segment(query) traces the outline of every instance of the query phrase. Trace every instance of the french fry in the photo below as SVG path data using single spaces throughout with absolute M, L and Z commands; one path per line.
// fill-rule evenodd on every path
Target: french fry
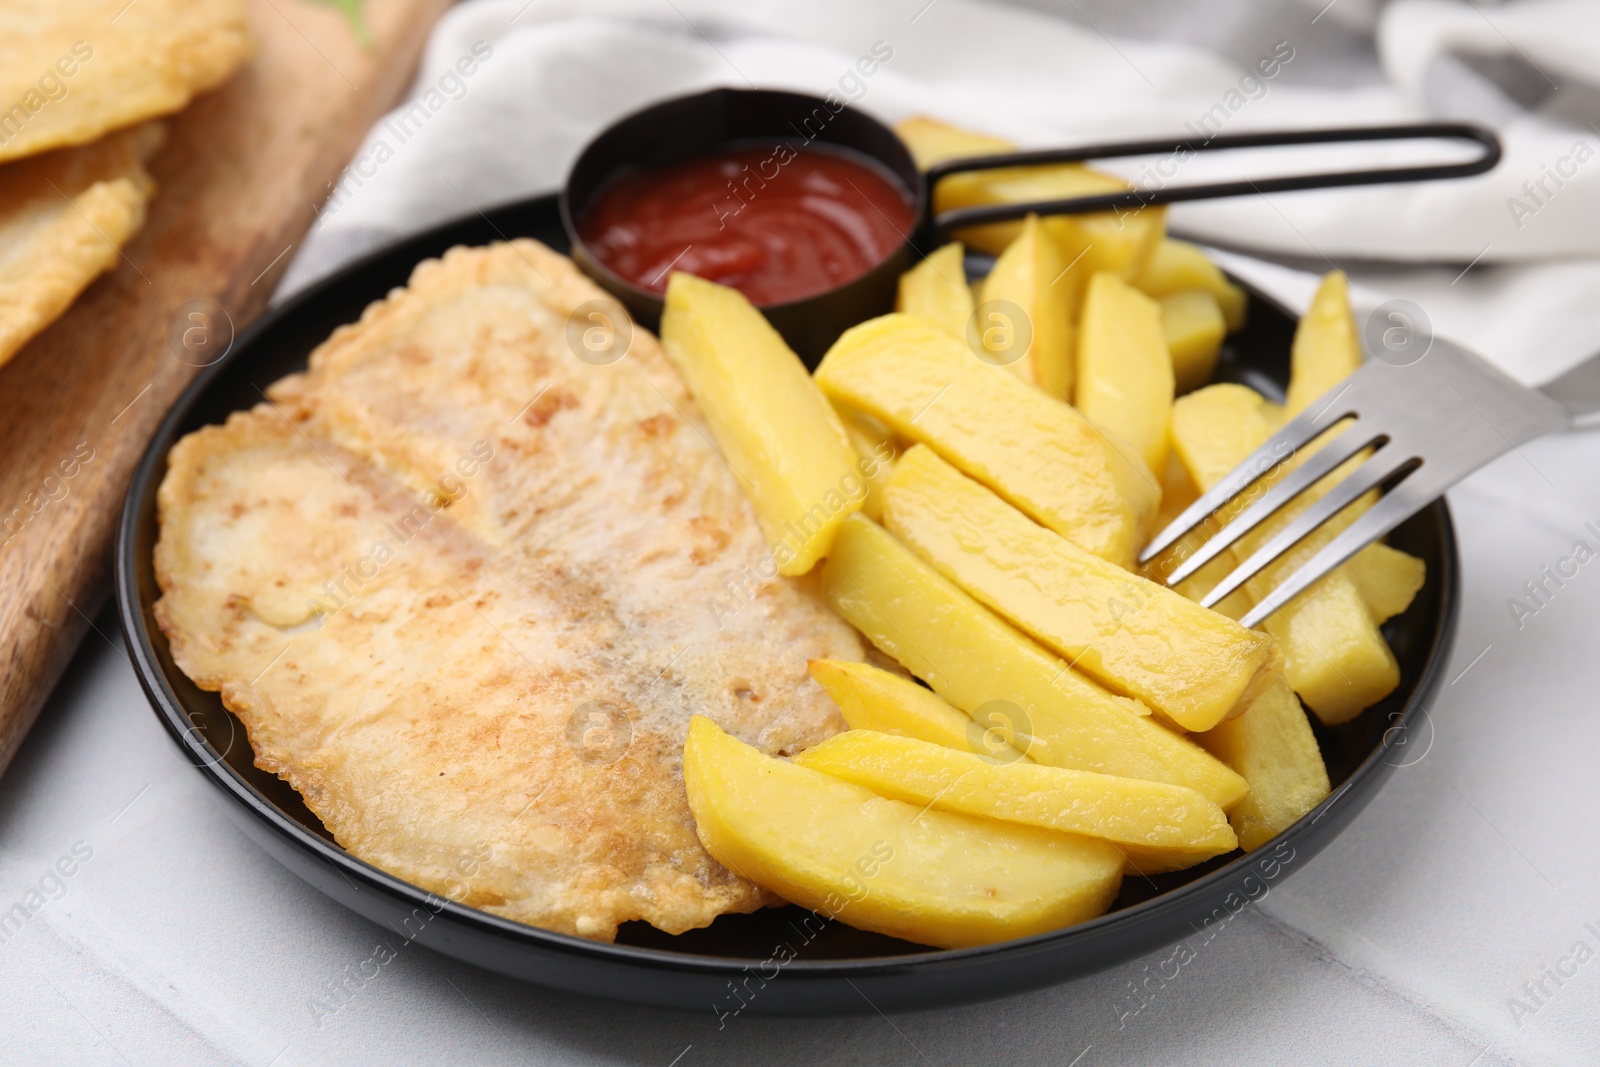
M 817 659 L 808 661 L 809 674 L 829 694 L 852 730 L 866 730 L 912 738 L 968 752 L 979 752 L 1003 761 L 1032 762 L 1030 758 L 990 735 L 970 717 L 914 681 L 866 663 Z
M 1139 702 L 1112 695 L 988 611 L 870 520 L 854 515 L 843 526 L 822 572 L 823 593 L 829 604 L 880 649 L 930 685 L 945 700 L 983 722 L 997 701 L 1014 722 L 1011 743 L 1040 763 L 1188 786 L 1225 809 L 1245 794 L 1245 781 L 1185 738 L 1155 722 Z
M 1065 283 L 1079 289 L 1097 271 L 1110 271 L 1130 280 L 1141 276 L 1165 233 L 1165 207 L 1147 206 L 1122 211 L 1051 217 L 1044 222 L 1045 231 L 1056 241 L 1064 262 L 1071 268 Z M 1079 164 L 1051 164 L 959 173 L 942 180 L 932 194 L 937 213 L 964 207 L 1057 200 L 1126 191 L 1131 187 L 1122 179 Z M 1003 222 L 962 229 L 957 235 L 969 245 L 998 255 L 1021 234 L 1022 222 Z
M 830 738 L 794 757 L 796 763 L 900 801 L 997 820 L 1100 838 L 1137 851 L 1139 872 L 1180 869 L 1236 848 L 1238 841 L 1223 810 L 1193 790 L 1169 784 L 1034 764 L 1013 763 L 918 740 L 865 730 L 853 730 Z
M 1206 383 L 1212 376 L 1227 328 L 1220 306 L 1213 294 L 1204 289 L 1183 290 L 1159 299 L 1162 327 L 1175 379 L 1177 393 L 1186 393 Z
M 918 167 L 925 170 L 936 164 L 955 159 L 1005 153 L 1015 151 L 1015 144 L 1004 138 L 973 132 L 927 116 L 916 116 L 901 121 L 894 126 L 895 131 L 908 146 Z
M 1072 407 L 981 361 L 960 341 L 915 317 L 890 314 L 847 330 L 817 368 L 816 381 L 836 403 L 878 417 L 902 438 L 925 443 L 968 475 L 990 486 L 1026 514 L 1090 552 L 1129 567 L 1143 542 L 1158 504 L 1159 486 L 1141 458 L 1113 445 Z
M 1152 471 L 1164 471 L 1168 450 L 1168 425 L 1175 392 L 1174 370 L 1163 331 L 1160 306 L 1113 274 L 1101 272 L 1092 277 L 1084 300 L 1077 350 L 1078 370 L 1072 403 L 1096 426 L 1135 447 Z
M 891 434 L 874 420 L 853 412 L 838 412 L 849 442 L 857 457 L 857 466 L 866 493 L 859 510 L 877 522 L 881 515 L 883 494 L 898 454 L 898 448 Z
M 1309 308 L 1297 328 L 1291 350 L 1291 374 L 1286 404 L 1286 416 L 1294 417 L 1361 366 L 1361 348 L 1348 298 L 1348 283 L 1342 272 L 1334 271 L 1324 276 Z
M 1162 241 L 1165 224 L 1165 207 L 1144 207 L 1127 210 L 1047 218 L 1043 227 L 1058 247 L 1067 272 L 1057 285 L 1068 290 L 1070 307 L 1095 271 L 1110 270 L 1129 280 L 1142 276 Z M 1127 181 L 1080 164 L 1049 164 L 958 174 L 941 181 L 933 193 L 936 212 L 970 206 L 1070 198 L 1129 190 Z M 895 127 L 922 169 L 950 160 L 1013 151 L 1016 146 L 1008 140 L 965 130 L 937 120 L 919 117 L 902 121 Z M 999 255 L 1022 233 L 1022 222 L 1006 222 L 964 229 L 961 238 L 980 250 Z
M 1424 583 L 1426 566 L 1423 560 L 1379 542 L 1367 546 L 1348 561 L 1345 567 L 1373 617 L 1375 623 L 1381 624 L 1406 610 Z
M 1136 697 L 1186 730 L 1205 730 L 1250 705 L 1274 679 L 1282 659 L 1272 639 L 1080 549 L 1034 522 L 919 444 L 905 453 L 885 495 L 885 525 L 894 536 L 973 597 L 1112 690 Z
M 1026 382 L 1035 383 L 1064 402 L 1072 396 L 1074 369 L 1074 348 L 1072 288 L 1054 284 L 1065 268 L 1055 241 L 1047 236 L 1037 216 L 1029 216 L 1019 236 L 1002 252 L 981 288 L 980 320 L 975 323 L 975 340 Z M 1007 303 L 1020 312 L 1021 322 L 1009 321 L 1017 314 L 1006 308 Z M 1018 352 L 1026 335 L 1028 342 L 1025 350 Z
M 683 755 L 685 784 L 699 839 L 710 854 L 727 868 L 803 907 L 857 927 L 937 947 L 958 948 L 1030 936 L 1101 915 L 1117 896 L 1124 857 L 1107 841 L 939 811 L 881 797 L 868 790 L 792 762 L 769 757 L 723 732 L 709 718 L 694 716 Z
M 974 309 L 973 292 L 966 279 L 963 246 L 958 242 L 951 242 L 938 249 L 899 278 L 896 311 L 921 317 L 965 342 Z
M 1192 243 L 1166 237 L 1159 242 L 1134 284 L 1148 295 L 1160 299 L 1186 290 L 1203 289 L 1213 294 L 1224 316 L 1229 333 L 1240 329 L 1244 324 L 1248 300 L 1247 292 L 1228 281 L 1223 272 L 1207 257 L 1202 249 Z
M 1350 576 L 1340 567 L 1263 622 L 1263 629 L 1276 638 L 1285 656 L 1284 672 L 1293 688 L 1322 721 L 1331 725 L 1346 721 L 1391 692 L 1399 683 L 1398 666 Z M 1172 429 L 1174 447 L 1200 489 L 1209 488 L 1270 436 L 1277 424 L 1277 413 L 1257 394 L 1243 386 L 1219 383 L 1180 398 L 1174 406 Z M 1302 561 L 1302 552 L 1315 549 L 1303 545 L 1261 573 L 1244 587 L 1252 594 L 1269 591 Z M 1241 539 L 1238 552 L 1248 555 L 1287 520 L 1277 516 Z M 1248 502 L 1238 499 L 1215 520 L 1219 525 Z
M 1303 709 L 1286 681 L 1281 678 L 1242 715 L 1194 737 L 1204 747 L 1244 777 L 1251 787 L 1248 795 L 1230 810 L 1230 821 L 1244 850 L 1252 851 L 1286 829 L 1322 801 L 1330 792 L 1330 783 L 1318 744 Z
M 662 324 L 662 344 L 702 408 L 718 444 L 752 502 L 782 575 L 804 575 L 826 552 L 839 523 L 863 505 L 864 493 L 850 494 L 859 485 L 856 455 L 834 410 L 792 350 L 740 292 L 687 274 L 675 273 L 669 278 Z

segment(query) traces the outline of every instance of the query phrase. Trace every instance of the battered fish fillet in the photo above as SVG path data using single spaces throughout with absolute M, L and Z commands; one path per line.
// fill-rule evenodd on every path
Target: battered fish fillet
M 27 341 L 61 315 L 96 276 L 117 264 L 121 248 L 143 224 L 146 205 L 156 186 L 142 164 L 163 140 L 160 124 L 148 124 L 111 135 L 88 146 L 64 149 L 0 167 L 0 366 L 7 362 Z
M 609 367 L 581 362 L 567 343 L 568 315 L 600 294 L 565 258 L 527 240 L 421 263 L 408 285 L 332 336 L 312 357 L 310 370 L 270 388 L 271 402 L 185 437 L 172 451 L 160 495 L 157 616 L 181 668 L 202 687 L 217 690 L 247 726 L 259 765 L 288 779 L 343 846 L 362 859 L 435 892 L 522 922 L 603 940 L 632 918 L 675 933 L 772 902 L 769 894 L 712 861 L 697 840 L 682 781 L 681 754 L 689 716 L 702 712 L 767 753 L 795 752 L 845 728 L 831 702 L 804 670 L 808 657 L 861 658 L 859 639 L 803 584 L 758 578 L 767 549 L 754 514 L 654 338 L 639 329 L 625 358 Z
M 253 49 L 244 0 L 6 0 L 0 7 L 0 161 L 16 159 L 64 146 L 86 144 L 108 132 L 182 109 L 198 93 L 222 83 L 249 55 Z

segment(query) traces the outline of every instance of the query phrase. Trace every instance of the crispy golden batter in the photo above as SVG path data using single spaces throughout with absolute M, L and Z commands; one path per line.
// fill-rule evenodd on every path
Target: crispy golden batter
M 16 159 L 63 146 L 86 144 L 113 130 L 186 107 L 193 96 L 224 81 L 253 50 L 244 0 L 18 0 L 6 0 L 0 22 L 0 161 Z
M 95 277 L 116 265 L 121 248 L 143 224 L 146 204 L 155 186 L 143 163 L 162 140 L 159 125 L 149 124 L 111 135 L 98 142 L 0 166 L 0 366 L 9 360 L 24 343 L 55 320 Z
M 272 403 L 186 437 L 173 451 L 161 495 L 157 614 L 180 666 L 204 688 L 218 689 L 247 725 L 259 765 L 284 776 L 352 853 L 421 886 L 523 922 L 607 940 L 630 918 L 676 933 L 770 902 L 766 893 L 715 863 L 698 842 L 682 784 L 681 753 L 690 714 L 702 713 L 768 753 L 798 751 L 845 726 L 805 669 L 807 657 L 861 658 L 858 638 L 805 588 L 785 579 L 759 583 L 766 547 L 753 513 L 652 336 L 638 330 L 627 357 L 608 367 L 580 362 L 566 344 L 567 316 L 599 293 L 563 258 L 530 241 L 451 253 L 419 266 L 409 283 L 315 352 L 310 371 L 271 388 Z

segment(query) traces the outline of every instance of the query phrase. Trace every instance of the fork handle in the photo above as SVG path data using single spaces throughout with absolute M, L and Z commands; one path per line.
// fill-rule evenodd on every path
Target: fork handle
M 1572 428 L 1585 429 L 1600 426 L 1600 353 L 1584 361 L 1538 388 L 1542 392 L 1568 409 L 1572 416 Z

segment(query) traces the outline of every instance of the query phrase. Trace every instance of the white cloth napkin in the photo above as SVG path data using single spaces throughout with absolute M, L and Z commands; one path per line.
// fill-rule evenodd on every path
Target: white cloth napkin
M 1173 207 L 1172 228 L 1218 244 L 1289 257 L 1312 271 L 1377 260 L 1450 265 L 1421 271 L 1352 270 L 1366 307 L 1398 295 L 1423 307 L 1438 333 L 1471 339 L 1484 353 L 1530 381 L 1543 380 L 1600 347 L 1600 303 L 1586 298 L 1600 282 L 1600 132 L 1548 114 L 1562 94 L 1550 91 L 1525 110 L 1450 57 L 1504 54 L 1566 82 L 1568 97 L 1600 83 L 1599 6 L 1591 0 L 1532 0 L 1487 14 L 1452 0 L 1400 0 L 1383 9 L 1377 37 L 1393 84 L 1352 90 L 1288 84 L 1298 50 L 1291 30 L 1247 70 L 1178 44 L 1111 40 L 1059 20 L 956 0 L 865 8 L 845 0 L 805 6 L 751 2 L 732 7 L 698 0 L 598 0 L 580 5 L 542 0 L 481 0 L 455 9 L 437 28 L 417 78 L 415 100 L 437 109 L 398 111 L 371 132 L 279 290 L 290 292 L 354 253 L 408 230 L 512 199 L 558 188 L 583 143 L 611 120 L 663 97 L 719 85 L 756 84 L 822 93 L 835 89 L 887 122 L 926 113 L 1037 146 L 1217 132 L 1390 123 L 1461 115 L 1429 112 L 1430 85 L 1474 86 L 1487 103 L 1472 117 L 1498 125 L 1507 157 L 1494 172 L 1462 181 L 1259 196 Z M 1404 150 L 1380 146 L 1356 154 L 1314 149 L 1197 155 L 1169 182 L 1186 183 L 1224 172 L 1242 176 L 1399 160 Z M 851 65 L 878 40 L 894 54 L 870 79 L 856 76 Z M 1157 172 L 1130 160 L 1119 168 L 1134 179 Z M 1485 301 L 1486 289 L 1518 291 L 1516 301 Z M 1571 178 L 1546 177 L 1546 165 L 1574 171 Z M 1513 219 L 1511 198 L 1530 205 Z M 1521 188 L 1543 178 L 1545 193 Z
M 1537 441 L 1493 465 L 1451 494 L 1465 561 L 1462 625 L 1445 692 L 1391 783 L 1334 846 L 1175 968 L 1173 948 L 1082 981 L 997 1003 L 903 1016 L 814 1021 L 667 1013 L 572 997 L 498 978 L 417 948 L 337 907 L 266 858 L 228 822 L 210 788 L 179 758 L 146 707 L 116 638 L 92 636 L 0 788 L 0 915 L 20 901 L 29 917 L 17 930 L 0 927 L 0 1063 L 645 1063 L 1266 1063 L 1592 1064 L 1600 1044 L 1600 965 L 1575 947 L 1600 954 L 1600 864 L 1590 814 L 1600 807 L 1600 721 L 1590 710 L 1600 671 L 1590 635 L 1600 618 L 1600 572 L 1586 566 L 1518 625 L 1507 603 L 1600 520 L 1599 441 L 1591 435 Z M 372 245 L 434 222 L 556 187 L 585 139 L 617 116 L 662 96 L 725 83 L 859 92 L 839 79 L 876 40 L 890 43 L 895 57 L 859 88 L 860 105 L 888 120 L 924 112 L 1038 145 L 1177 133 L 1241 86 L 1245 69 L 1184 45 L 1127 40 L 1035 14 L 953 0 L 714 4 L 690 0 L 584 3 L 477 0 L 450 11 L 433 36 L 409 106 L 377 125 L 283 283 L 287 293 Z M 1291 265 L 1231 254 L 1228 266 L 1301 306 L 1330 258 L 1352 266 L 1362 308 L 1399 295 L 1422 305 L 1437 331 L 1464 339 L 1527 380 L 1540 380 L 1600 347 L 1597 159 L 1515 230 L 1504 201 L 1579 138 L 1600 147 L 1600 136 L 1577 120 L 1600 47 L 1593 2 L 1534 0 L 1478 8 L 1442 0 L 1308 0 L 1283 39 L 1297 49 L 1319 19 L 1374 31 L 1389 84 L 1351 89 L 1291 82 L 1295 59 L 1229 114 L 1225 130 L 1404 120 L 1462 113 L 1497 124 L 1509 148 L 1499 172 L 1464 184 L 1276 196 L 1174 210 L 1173 225 L 1231 247 L 1274 255 Z M 395 957 L 369 978 L 359 972 L 381 942 Z M 315 1006 L 340 986 L 348 991 L 331 1017 Z M 1541 93 L 1539 70 L 1562 86 Z

